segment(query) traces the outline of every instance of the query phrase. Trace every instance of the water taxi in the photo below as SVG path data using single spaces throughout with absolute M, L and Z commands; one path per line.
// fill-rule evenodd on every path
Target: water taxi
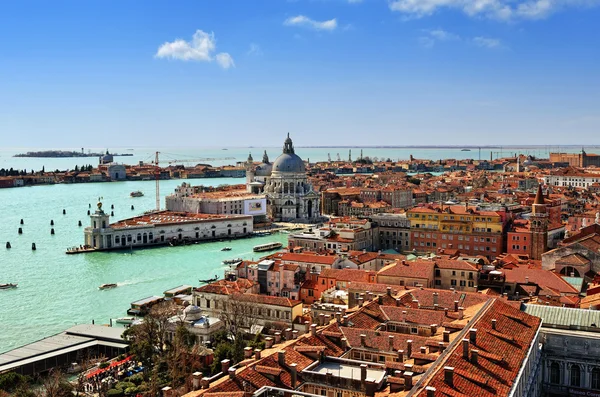
M 5 284 L 0 284 L 0 289 L 10 289 L 17 288 L 18 284 L 12 283 L 7 283 Z
M 280 248 L 284 245 L 283 244 L 279 242 L 270 242 L 272 243 L 268 243 L 255 246 L 253 249 L 254 252 L 261 252 L 275 250 Z
M 226 265 L 230 265 L 238 263 L 243 261 L 243 259 L 239 258 L 234 258 L 236 259 L 224 260 L 223 259 L 222 264 Z
M 116 323 L 123 324 L 131 324 L 138 318 L 134 317 L 120 317 L 115 320 Z
M 130 193 L 130 197 L 140 197 L 144 196 L 143 192 L 139 191 L 134 191 Z
M 108 283 L 106 284 L 102 284 L 102 285 L 98 287 L 98 289 L 103 290 L 107 289 L 116 288 L 117 286 L 117 284 L 115 283 Z

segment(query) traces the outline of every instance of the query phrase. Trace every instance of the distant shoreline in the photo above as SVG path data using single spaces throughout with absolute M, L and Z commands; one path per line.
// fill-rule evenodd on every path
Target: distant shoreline
M 75 158 L 96 157 L 100 157 L 105 155 L 102 153 L 88 153 L 73 151 L 47 150 L 49 151 L 41 151 L 22 153 L 17 154 L 12 157 L 27 158 Z M 111 156 L 134 156 L 130 152 L 125 154 L 111 154 Z

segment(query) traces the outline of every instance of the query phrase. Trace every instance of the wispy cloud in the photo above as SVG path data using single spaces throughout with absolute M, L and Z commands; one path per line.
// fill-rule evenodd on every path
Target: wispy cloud
M 432 48 L 436 42 L 442 42 L 447 41 L 460 40 L 460 36 L 456 34 L 437 28 L 439 29 L 428 29 L 422 30 L 423 35 L 419 37 L 419 41 L 420 45 L 426 48 Z
M 259 45 L 255 43 L 251 43 L 248 52 L 247 50 L 247 55 L 252 55 L 257 56 L 262 55 L 262 51 L 260 46 Z
M 347 0 L 347 2 L 353 4 L 360 3 L 364 0 Z
M 337 22 L 336 18 L 330 19 L 331 20 L 320 21 L 314 20 L 306 16 L 302 15 L 292 17 L 288 18 L 284 21 L 284 25 L 289 26 L 299 26 L 321 31 L 321 30 L 334 31 L 337 27 Z
M 207 33 L 201 30 L 197 30 L 194 34 L 191 41 L 186 41 L 182 39 L 177 39 L 171 42 L 166 42 L 159 47 L 155 55 L 156 58 L 163 58 L 186 61 L 192 61 L 211 62 L 216 61 L 222 68 L 227 69 L 235 66 L 233 59 L 230 54 L 224 52 L 213 55 L 216 49 L 216 40 L 213 33 Z
M 545 18 L 554 13 L 566 8 L 580 8 L 600 6 L 600 0 L 388 0 L 389 8 L 394 11 L 402 13 L 407 16 L 419 18 L 431 15 L 442 9 L 457 9 L 470 16 L 489 18 L 508 21 L 508 20 L 541 19 Z
M 474 44 L 480 47 L 491 48 L 500 48 L 502 45 L 501 41 L 498 39 L 491 38 L 479 36 L 478 37 L 474 37 L 472 40 Z

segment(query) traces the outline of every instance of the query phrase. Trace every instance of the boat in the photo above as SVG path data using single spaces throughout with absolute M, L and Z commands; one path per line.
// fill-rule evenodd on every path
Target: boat
M 143 192 L 139 191 L 134 191 L 130 193 L 130 196 L 133 197 L 140 197 L 144 196 Z
M 235 264 L 243 261 L 243 259 L 239 258 L 234 258 L 236 259 L 224 260 L 222 262 L 223 264 L 228 265 Z
M 471 151 L 471 149 L 470 149 L 465 148 L 465 149 L 460 150 L 462 151 Z
M 230 251 L 233 249 L 230 247 L 224 247 L 220 250 L 223 251 Z
M 10 289 L 17 288 L 18 284 L 12 283 L 7 283 L 5 284 L 0 284 L 0 289 Z
M 120 317 L 115 320 L 116 323 L 123 324 L 131 324 L 138 318 L 134 317 Z
M 261 252 L 275 250 L 280 248 L 284 245 L 283 244 L 279 242 L 270 242 L 272 243 L 268 243 L 255 246 L 253 249 L 254 252 Z
M 117 284 L 115 283 L 108 283 L 106 284 L 102 284 L 102 285 L 98 287 L 98 289 L 103 290 L 107 289 L 116 288 L 117 286 Z
M 215 275 L 213 278 L 209 279 L 199 279 L 200 284 L 201 283 L 208 284 L 218 280 L 218 275 Z

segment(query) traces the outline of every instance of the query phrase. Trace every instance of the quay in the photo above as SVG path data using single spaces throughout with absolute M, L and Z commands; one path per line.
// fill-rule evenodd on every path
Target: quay
M 6 352 L 0 355 L 0 374 L 8 372 L 14 372 L 24 375 L 34 375 L 48 373 L 51 369 L 59 367 L 67 367 L 72 363 L 80 361 L 82 357 L 92 358 L 101 356 L 111 358 L 127 352 L 129 347 L 126 341 L 122 337 L 123 329 L 90 324 L 81 324 L 72 327 L 63 332 Z

